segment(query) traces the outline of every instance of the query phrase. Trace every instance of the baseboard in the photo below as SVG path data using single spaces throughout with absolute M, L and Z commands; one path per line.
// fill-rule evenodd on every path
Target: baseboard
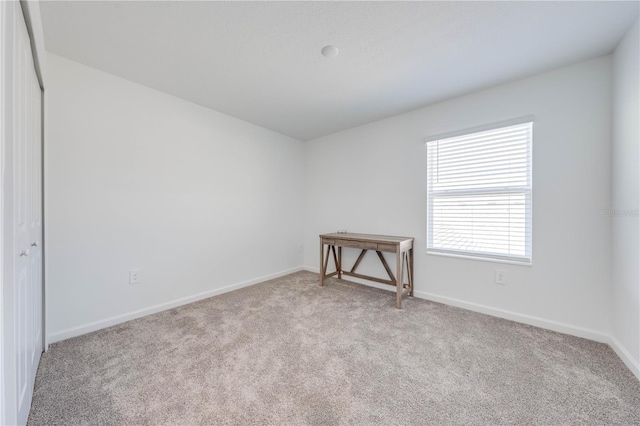
M 575 336 L 592 340 L 603 343 L 609 343 L 609 335 L 605 333 L 594 330 L 560 322 L 501 309 L 475 303 L 447 297 L 426 292 L 416 291 L 414 293 L 416 297 L 433 301 L 477 312 L 501 318 L 554 331 Z
M 589 329 L 505 310 L 425 292 L 415 291 L 416 297 L 477 312 L 571 335 L 609 344 L 609 345 L 636 377 L 640 380 L 640 365 L 616 338 L 610 335 Z M 159 312 L 253 285 L 303 270 L 315 273 L 319 272 L 318 268 L 303 266 L 256 278 L 161 304 L 102 320 L 52 333 L 48 335 L 48 343 L 53 343 L 68 339 Z M 390 288 L 367 283 L 366 285 L 386 290 Z
M 640 362 L 634 360 L 630 353 L 627 350 L 614 336 L 609 336 L 609 345 L 636 377 L 640 381 Z
M 48 334 L 47 342 L 50 344 L 92 332 L 128 321 L 194 302 L 256 284 L 303 270 L 303 267 L 298 267 L 244 281 L 220 288 L 185 297 L 139 310 L 97 321 L 83 325 L 74 327 Z
M 416 290 L 414 293 L 415 297 L 465 309 L 517 322 L 542 328 L 599 342 L 608 344 L 636 377 L 640 380 L 640 363 L 636 361 L 621 343 L 614 337 L 608 334 L 593 330 L 564 323 L 527 315 L 479 304 Z M 362 284 L 386 290 L 390 287 L 367 282 L 362 282 Z M 319 269 L 305 266 L 301 269 L 315 273 L 319 273 Z
M 592 340 L 603 343 L 610 343 L 610 337 L 608 334 L 593 330 L 559 322 L 492 307 L 462 300 L 420 291 L 416 290 L 414 293 L 415 297 L 465 309 L 517 322 L 567 334 Z M 310 272 L 319 273 L 318 268 L 304 266 L 303 269 Z M 363 284 L 382 289 L 389 290 L 389 286 L 385 286 L 371 285 L 375 283 L 363 283 Z

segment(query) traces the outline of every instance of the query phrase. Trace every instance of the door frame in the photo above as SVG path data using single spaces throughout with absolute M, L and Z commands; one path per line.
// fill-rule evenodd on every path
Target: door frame
M 13 210 L 13 205 L 8 202 L 13 195 L 12 165 L 13 161 L 12 147 L 9 143 L 12 131 L 11 106 L 8 102 L 9 93 L 12 89 L 13 63 L 13 15 L 15 11 L 15 3 L 9 2 L 0 2 L 0 9 L 0 56 L 0 95 L 0 189 L 0 235 L 2 239 L 0 243 L 0 260 L 1 264 L 0 285 L 0 391 L 0 424 L 8 424 L 15 421 L 15 399 L 14 390 L 8 391 L 15 388 L 13 374 L 10 369 L 13 365 L 7 365 L 8 361 L 5 357 L 6 340 L 14 337 L 7 335 L 5 322 L 6 306 L 8 296 L 5 291 L 5 284 L 9 282 L 13 285 L 13 261 L 5 245 L 13 242 L 13 221 L 12 215 L 5 215 L 5 209 Z M 12 413 L 7 413 L 10 408 Z
M 4 164 L 5 154 L 4 150 L 5 144 L 5 111 L 4 70 L 5 66 L 0 66 L 0 237 L 3 241 L 0 241 L 0 425 L 7 424 L 6 417 L 5 371 L 4 354 L 4 299 L 3 295 L 4 289 L 4 282 L 3 278 L 4 274 L 4 238 L 5 234 L 4 223 Z M 0 63 L 5 64 L 4 57 L 5 30 L 6 26 L 4 22 L 6 11 L 5 1 L 0 4 L 0 46 Z

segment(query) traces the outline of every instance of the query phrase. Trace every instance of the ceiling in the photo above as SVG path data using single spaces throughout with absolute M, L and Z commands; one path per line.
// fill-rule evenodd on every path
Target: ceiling
M 638 15 L 638 2 L 173 2 L 157 1 L 135 2 L 67 2 L 47 1 L 41 3 L 46 49 L 48 51 L 304 141 L 421 107 L 427 104 L 611 52 Z M 336 58 L 323 57 L 320 50 L 329 43 L 340 48 Z

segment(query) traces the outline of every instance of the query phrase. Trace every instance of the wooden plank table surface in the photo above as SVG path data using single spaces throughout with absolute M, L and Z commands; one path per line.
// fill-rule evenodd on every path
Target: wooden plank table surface
M 378 282 L 396 287 L 396 308 L 401 309 L 403 295 L 413 296 L 414 287 L 413 270 L 413 248 L 414 238 L 406 237 L 366 234 L 346 233 L 330 233 L 320 235 L 320 286 L 324 286 L 324 279 L 335 276 L 342 280 L 342 275 Z M 369 276 L 357 273 L 357 269 L 368 250 L 375 251 L 390 279 Z M 361 249 L 360 254 L 350 270 L 344 270 L 342 260 L 342 248 Z M 396 253 L 396 268 L 395 276 L 384 257 L 383 252 Z M 327 274 L 327 270 L 331 255 L 335 266 L 335 271 Z M 403 282 L 405 267 L 406 267 L 408 283 Z

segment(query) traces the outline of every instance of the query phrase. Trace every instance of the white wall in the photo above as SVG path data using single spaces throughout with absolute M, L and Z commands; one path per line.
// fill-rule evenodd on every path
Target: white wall
M 204 293 L 211 294 L 230 285 L 249 282 L 299 267 L 302 262 L 302 173 L 303 147 L 299 141 L 54 55 L 49 55 L 47 92 L 46 187 L 46 247 L 49 336 L 54 341 L 167 307 L 168 303 Z M 143 283 L 136 285 L 127 283 L 130 268 L 142 268 Z
M 610 222 L 603 212 L 610 206 L 611 75 L 611 57 L 607 56 L 478 92 L 314 140 L 306 143 L 305 267 L 318 270 L 318 235 L 340 229 L 356 232 L 415 236 L 415 261 L 416 295 L 604 341 L 608 339 L 610 310 Z M 533 266 L 529 267 L 431 255 L 426 255 L 426 151 L 423 141 L 425 137 L 524 116 L 535 114 L 533 158 Z M 364 272 L 385 274 L 375 255 L 369 255 Z M 508 285 L 501 286 L 494 283 L 495 268 L 507 270 Z
M 613 56 L 613 120 L 612 135 L 612 208 L 619 213 L 611 218 L 612 230 L 612 335 L 617 340 L 618 350 L 621 355 L 640 379 L 640 219 L 633 213 L 640 209 L 640 84 L 640 41 L 639 24 L 637 20 L 634 25 L 617 48 Z

